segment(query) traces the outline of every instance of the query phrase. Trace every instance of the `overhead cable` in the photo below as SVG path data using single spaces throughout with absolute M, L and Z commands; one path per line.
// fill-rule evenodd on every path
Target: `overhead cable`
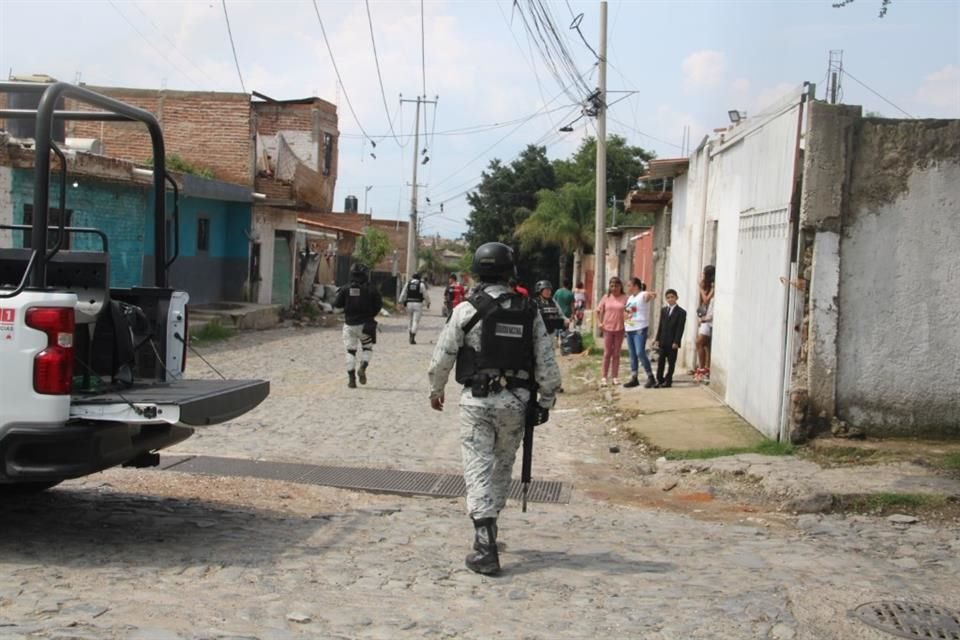
M 148 46 L 152 48 L 158 55 L 162 59 L 167 56 L 145 36 L 136 26 L 119 8 L 112 0 L 109 0 L 109 3 L 114 10 Z M 173 67 L 192 83 L 202 88 L 203 83 L 198 83 L 195 78 L 177 67 Z
M 385 93 L 379 61 L 377 52 L 371 13 L 369 4 L 369 0 L 365 0 L 366 11 L 367 15 L 373 53 L 375 60 L 376 69 L 384 110 L 393 139 L 398 146 L 403 146 L 400 142 L 394 129 L 392 120 L 390 116 Z
M 354 109 L 336 63 L 335 58 L 320 15 L 316 0 L 312 0 L 312 2 L 325 44 L 327 49 L 339 84 L 343 93 L 349 109 L 358 126 L 366 137 L 370 140 L 375 147 L 375 142 L 367 133 L 359 119 Z
M 844 67 L 841 71 L 842 73 L 859 84 L 879 98 L 905 115 L 910 118 L 914 118 L 914 116 L 910 114 L 876 91 L 855 77 L 846 70 Z
M 236 68 L 243 93 L 247 93 L 243 79 L 239 63 L 238 56 L 232 33 L 229 17 L 226 5 L 226 0 L 221 0 L 230 43 Z

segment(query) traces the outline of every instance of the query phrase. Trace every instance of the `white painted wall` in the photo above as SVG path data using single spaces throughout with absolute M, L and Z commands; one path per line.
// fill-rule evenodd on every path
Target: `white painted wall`
M 735 411 L 770 438 L 780 437 L 783 391 L 787 288 L 780 280 L 789 276 L 790 240 L 789 214 L 795 166 L 800 96 L 799 90 L 794 96 L 710 142 L 692 155 L 686 182 L 676 181 L 670 253 L 666 282 L 658 290 L 677 289 L 681 303 L 688 311 L 688 322 L 678 367 L 689 368 L 695 363 L 696 312 L 699 296 L 699 280 L 704 266 L 712 261 L 705 231 L 716 220 L 717 247 L 716 264 L 717 273 L 711 370 L 711 385 Z
M 274 237 L 276 231 L 291 231 L 295 233 L 297 229 L 297 212 L 263 207 L 255 207 L 253 216 L 254 220 L 253 229 L 254 236 L 260 243 L 260 269 L 261 279 L 255 302 L 259 304 L 271 304 L 272 296 L 274 261 Z M 296 251 L 291 251 L 292 255 L 290 269 L 295 269 Z M 291 283 L 291 294 L 294 285 Z

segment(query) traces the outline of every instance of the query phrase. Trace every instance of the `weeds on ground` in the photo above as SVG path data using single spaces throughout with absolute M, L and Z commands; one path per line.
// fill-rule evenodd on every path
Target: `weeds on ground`
M 898 510 L 912 510 L 934 508 L 941 508 L 947 505 L 949 501 L 948 497 L 941 495 L 919 494 L 879 493 L 865 495 L 839 496 L 840 505 L 844 511 L 873 512 L 887 513 Z
M 941 466 L 944 469 L 949 471 L 960 472 L 960 452 L 955 454 L 948 454 L 942 459 Z
M 735 447 L 669 451 L 664 454 L 667 459 L 674 460 L 707 459 L 749 453 L 778 456 L 794 455 L 797 451 L 796 447 L 790 443 L 770 441 L 764 441 L 750 447 Z
M 191 341 L 194 345 L 203 344 L 208 344 L 228 339 L 233 336 L 234 332 L 232 329 L 225 327 L 215 320 L 205 325 L 200 329 L 191 333 L 190 337 Z

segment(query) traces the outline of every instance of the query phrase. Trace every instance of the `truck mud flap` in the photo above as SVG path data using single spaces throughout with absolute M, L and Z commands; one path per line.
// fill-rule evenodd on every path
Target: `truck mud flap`
M 204 426 L 224 422 L 240 416 L 258 406 L 269 395 L 269 382 L 260 380 L 181 380 L 168 383 L 135 384 L 131 388 L 108 392 L 74 395 L 73 404 L 92 405 L 108 404 L 113 405 L 177 405 L 180 410 L 180 423 L 191 426 Z

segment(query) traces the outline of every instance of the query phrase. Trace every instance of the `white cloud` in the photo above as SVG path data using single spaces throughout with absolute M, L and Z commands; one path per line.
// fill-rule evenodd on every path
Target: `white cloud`
M 916 100 L 924 106 L 948 110 L 955 115 L 960 114 L 960 67 L 950 64 L 928 75 L 916 93 Z
M 726 70 L 726 56 L 721 52 L 713 50 L 701 50 L 688 55 L 683 61 L 681 66 L 684 77 L 684 86 L 688 91 L 692 91 L 717 88 L 722 84 Z

